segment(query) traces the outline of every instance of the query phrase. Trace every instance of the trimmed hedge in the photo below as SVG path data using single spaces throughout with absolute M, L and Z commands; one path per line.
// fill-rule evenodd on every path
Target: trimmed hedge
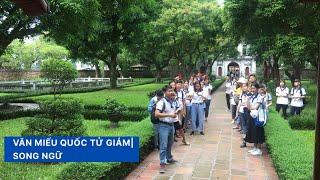
M 0 120 L 14 119 L 22 117 L 32 117 L 36 115 L 41 113 L 41 111 L 39 110 L 18 110 L 9 112 L 0 111 Z
M 109 180 L 120 179 L 124 179 L 130 171 L 140 163 L 70 163 L 67 167 L 63 169 L 57 178 L 61 180 L 93 179 L 104 179 Z M 114 135 L 121 136 L 139 136 L 140 138 L 139 144 L 140 150 L 140 160 L 144 159 L 152 150 L 152 140 L 153 132 L 151 123 L 149 117 L 140 122 L 136 123 L 129 127 L 124 131 L 119 132 Z
M 291 129 L 288 123 L 273 109 L 271 109 L 269 119 L 265 128 L 266 137 L 266 143 L 274 165 L 281 180 L 282 179 L 287 179 L 291 180 L 302 179 L 312 179 L 313 166 L 314 148 L 314 144 L 306 143 L 304 138 L 301 137 Z
M 125 111 L 123 116 L 120 121 L 139 121 L 145 118 L 149 115 L 147 111 L 146 110 L 140 111 L 142 110 L 136 111 L 138 110 L 127 110 L 129 111 Z M 104 110 L 98 109 L 96 110 L 85 110 L 83 114 L 85 119 L 92 120 L 100 119 L 101 120 L 106 120 L 108 116 L 106 112 Z
M 295 115 L 297 116 L 292 116 L 288 118 L 289 122 L 290 125 L 292 129 L 305 130 L 315 130 L 315 126 L 316 114 L 315 110 L 311 111 L 304 111 L 299 115 L 301 116 Z

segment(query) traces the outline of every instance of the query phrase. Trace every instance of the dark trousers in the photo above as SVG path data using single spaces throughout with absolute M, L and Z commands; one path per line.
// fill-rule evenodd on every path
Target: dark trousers
M 291 115 L 300 115 L 302 107 L 301 109 L 301 107 L 297 107 L 291 106 Z
M 288 105 L 280 104 L 276 104 L 276 111 L 279 112 L 280 112 L 281 108 L 282 110 L 284 119 L 285 118 L 287 118 L 287 111 Z
M 226 94 L 226 99 L 228 110 L 230 110 L 230 94 Z
M 207 118 L 209 113 L 209 109 L 211 101 L 212 100 L 207 100 L 209 99 L 205 100 L 205 106 L 206 104 L 205 111 L 205 118 Z

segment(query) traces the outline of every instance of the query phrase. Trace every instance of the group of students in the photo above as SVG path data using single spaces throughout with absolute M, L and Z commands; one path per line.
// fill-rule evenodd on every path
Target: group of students
M 231 111 L 232 117 L 232 123 L 236 125 L 233 129 L 237 129 L 242 135 L 242 143 L 239 148 L 245 148 L 247 143 L 254 143 L 254 148 L 248 152 L 254 155 L 262 155 L 261 146 L 265 142 L 264 127 L 268 118 L 268 110 L 272 103 L 272 99 L 271 94 L 267 92 L 267 88 L 265 84 L 258 83 L 255 75 L 252 74 L 246 79 L 242 77 L 238 79 L 228 77 L 226 84 L 226 99 L 228 111 Z M 276 104 L 276 110 L 279 112 L 282 108 L 284 118 L 287 118 L 287 109 L 290 104 L 291 108 L 291 115 L 299 115 L 304 105 L 304 101 L 306 94 L 305 89 L 301 87 L 301 82 L 297 79 L 295 79 L 291 90 L 287 87 L 284 80 L 281 80 L 276 90 L 276 95 L 277 99 Z
M 166 170 L 166 165 L 177 162 L 173 158 L 171 151 L 172 146 L 176 138 L 182 137 L 182 145 L 189 145 L 186 139 L 185 134 L 187 129 L 191 129 L 190 135 L 195 135 L 198 131 L 200 135 L 204 135 L 204 125 L 207 120 L 209 113 L 209 109 L 211 101 L 211 96 L 213 91 L 212 85 L 210 85 L 208 76 L 202 71 L 192 74 L 189 80 L 184 81 L 181 76 L 177 76 L 174 80 L 160 90 L 156 90 L 156 95 L 151 99 L 148 106 L 148 110 L 151 114 L 151 120 L 153 124 L 154 132 L 154 141 L 155 147 L 159 149 L 160 163 L 160 173 L 164 173 Z
M 257 82 L 256 76 L 252 74 L 248 79 L 241 77 L 238 79 L 232 78 L 228 78 L 226 84 L 226 99 L 227 103 L 228 111 L 231 111 L 232 117 L 232 121 L 236 126 L 232 128 L 237 129 L 242 135 L 242 144 L 239 146 L 242 148 L 246 147 L 248 143 L 254 143 L 254 148 L 248 152 L 254 155 L 262 155 L 261 145 L 265 142 L 264 130 L 264 126 L 266 123 L 268 116 L 268 107 L 272 104 L 272 100 L 271 95 L 267 93 L 267 89 L 265 85 Z

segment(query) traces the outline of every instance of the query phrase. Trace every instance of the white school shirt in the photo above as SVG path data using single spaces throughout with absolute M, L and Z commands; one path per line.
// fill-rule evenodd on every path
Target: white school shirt
M 186 90 L 184 90 L 185 95 L 186 99 L 185 98 L 186 102 L 186 106 L 191 106 L 192 104 L 191 105 L 191 100 L 187 99 L 187 97 L 191 94 Z
M 288 97 L 289 93 L 289 89 L 288 87 L 282 88 L 281 87 L 277 87 L 276 89 L 277 101 L 276 103 L 278 104 L 287 105 L 289 104 L 289 99 Z M 284 96 L 286 97 L 283 97 Z
M 192 96 L 193 96 L 191 103 L 194 104 L 199 103 L 203 103 L 203 98 L 201 97 L 205 95 L 204 94 L 203 91 L 199 91 L 201 92 L 192 92 Z
M 211 84 L 207 84 L 209 85 L 204 85 L 203 91 L 204 93 L 204 97 L 205 97 L 209 100 L 211 100 L 212 97 L 211 97 L 210 93 L 213 88 Z
M 193 85 L 189 85 L 188 89 L 188 93 L 189 91 L 190 93 L 194 91 L 194 86 Z
M 227 94 L 231 94 L 233 87 L 232 86 L 232 82 L 231 81 L 227 81 L 225 88 L 225 93 Z
M 295 89 L 291 89 L 291 93 L 290 93 L 293 97 L 291 101 L 291 106 L 298 107 L 303 107 L 304 103 L 303 105 L 303 99 L 299 98 L 301 99 L 296 99 L 294 97 L 302 97 L 301 96 L 302 93 L 302 96 L 305 96 L 306 94 L 306 92 L 304 88 L 297 88 L 293 88 Z M 300 89 L 301 89 L 301 91 L 300 93 Z
M 174 99 L 171 103 L 166 100 L 166 98 L 163 98 L 159 101 L 158 102 L 156 106 L 156 109 L 163 113 L 168 114 L 172 114 L 176 112 L 180 107 L 179 108 L 179 103 L 175 100 Z M 166 117 L 164 118 L 159 118 L 159 120 L 165 122 L 169 123 L 173 123 L 177 121 L 179 119 L 170 117 Z M 165 103 L 165 108 L 163 112 L 162 111 L 164 103 Z
M 253 95 L 249 98 L 250 104 L 251 107 L 258 103 L 262 103 L 263 98 L 262 100 L 263 97 L 259 94 L 255 94 L 257 95 Z
M 182 107 L 183 107 L 183 102 L 186 98 L 186 95 L 183 90 L 181 90 L 177 92 L 177 99 L 179 103 L 179 106 Z
M 244 108 L 248 106 L 245 105 L 240 105 L 243 103 L 247 104 L 247 103 L 249 99 L 249 98 L 246 94 L 242 93 L 239 100 L 239 104 L 240 106 L 239 111 L 240 113 L 244 113 Z
M 234 100 L 234 96 L 236 88 L 235 82 L 231 82 L 232 87 L 231 85 L 230 101 L 231 106 L 232 105 L 236 105 L 236 104 Z

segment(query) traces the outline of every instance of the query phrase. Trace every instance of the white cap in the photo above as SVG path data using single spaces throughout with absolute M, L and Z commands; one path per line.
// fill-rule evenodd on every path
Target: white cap
M 248 83 L 248 80 L 243 77 L 240 77 L 238 81 L 236 82 L 241 83 Z

